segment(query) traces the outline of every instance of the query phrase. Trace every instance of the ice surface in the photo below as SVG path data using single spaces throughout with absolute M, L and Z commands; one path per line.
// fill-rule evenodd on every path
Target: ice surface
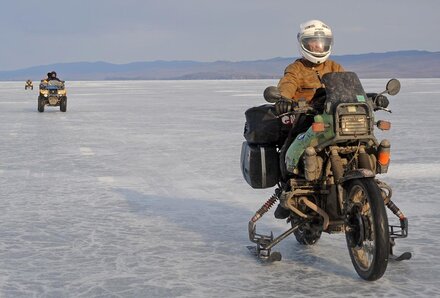
M 299 297 L 310 296 L 341 297 L 385 296 L 434 297 L 440 292 L 439 232 L 440 154 L 440 79 L 404 79 L 400 95 L 390 97 L 392 113 L 378 112 L 377 119 L 391 120 L 392 130 L 379 135 L 392 141 L 392 162 L 389 174 L 380 177 L 393 186 L 393 199 L 409 218 L 409 238 L 397 242 L 396 252 L 412 251 L 412 261 L 390 264 L 383 278 L 372 283 L 361 280 L 353 268 L 346 248 L 344 235 L 326 235 L 313 247 L 301 247 L 292 236 L 274 248 L 282 253 L 283 261 L 269 265 L 261 264 L 248 254 L 247 222 L 270 195 L 272 190 L 252 190 L 241 176 L 239 161 L 245 109 L 264 102 L 261 95 L 265 87 L 277 83 L 271 80 L 239 81 L 185 81 L 67 82 L 68 100 L 67 113 L 61 113 L 58 108 L 47 107 L 44 113 L 37 113 L 37 89 L 24 91 L 24 82 L 0 82 L 0 177 L 1 181 L 0 222 L 0 297 Z M 288 227 L 283 221 L 274 220 L 271 210 L 258 224 L 259 232 L 280 234 Z M 363 80 L 365 89 L 370 92 L 382 91 L 387 79 Z

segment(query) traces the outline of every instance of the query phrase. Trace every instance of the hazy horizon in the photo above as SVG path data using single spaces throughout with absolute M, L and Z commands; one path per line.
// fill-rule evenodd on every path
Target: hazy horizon
M 91 63 L 89 64 L 98 63 L 103 63 L 115 65 L 123 65 L 139 63 L 144 63 L 167 62 L 197 62 L 206 63 L 225 62 L 229 62 L 233 63 L 238 62 L 246 62 L 261 61 L 275 59 L 293 59 L 300 58 L 299 54 L 290 56 L 283 57 L 279 56 L 275 57 L 270 57 L 266 59 L 242 60 L 214 60 L 210 61 L 188 60 L 179 60 L 175 59 L 167 60 L 157 59 L 159 60 L 134 61 L 130 61 L 126 63 L 114 63 L 107 61 L 102 60 L 86 61 L 57 62 L 46 64 L 31 65 L 26 67 L 10 70 L 0 70 L 1 71 L 12 71 L 25 69 L 44 66 L 59 65 L 64 65 L 80 63 Z M 370 52 L 353 54 L 339 55 L 333 55 L 333 57 L 354 56 L 360 55 L 379 54 L 383 54 L 396 52 L 417 51 L 432 53 L 438 53 L 439 51 L 412 50 L 407 50 L 403 51 L 397 51 L 375 52 Z

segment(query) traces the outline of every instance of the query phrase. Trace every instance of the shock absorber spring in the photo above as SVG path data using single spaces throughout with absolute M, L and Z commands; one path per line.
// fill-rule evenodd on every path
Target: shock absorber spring
M 404 220 L 406 218 L 404 214 L 403 213 L 391 199 L 392 195 L 392 189 L 385 182 L 375 179 L 378 184 L 378 185 L 381 190 L 385 205 L 386 205 L 388 209 L 392 211 L 394 215 L 396 215 L 400 220 Z
M 386 206 L 398 217 L 399 217 L 400 220 L 404 220 L 405 219 L 405 215 L 401 211 L 394 203 L 393 201 L 389 200 L 390 201 L 386 202 Z
M 275 204 L 278 199 L 278 196 L 275 194 L 273 194 L 262 206 L 255 214 L 250 221 L 255 222 L 260 218 Z

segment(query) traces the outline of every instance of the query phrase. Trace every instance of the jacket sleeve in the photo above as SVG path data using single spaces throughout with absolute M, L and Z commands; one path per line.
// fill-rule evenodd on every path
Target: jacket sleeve
M 291 64 L 285 68 L 284 76 L 279 80 L 278 87 L 282 96 L 286 98 L 293 99 L 295 95 L 299 85 L 299 80 L 298 71 L 297 67 L 293 64 Z

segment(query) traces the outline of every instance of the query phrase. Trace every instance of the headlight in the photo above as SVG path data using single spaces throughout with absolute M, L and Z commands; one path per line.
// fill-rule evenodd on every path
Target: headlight
M 363 135 L 368 134 L 369 128 L 369 122 L 366 116 L 367 115 L 342 115 L 340 118 L 340 124 L 339 122 L 340 130 L 340 134 L 343 135 Z

